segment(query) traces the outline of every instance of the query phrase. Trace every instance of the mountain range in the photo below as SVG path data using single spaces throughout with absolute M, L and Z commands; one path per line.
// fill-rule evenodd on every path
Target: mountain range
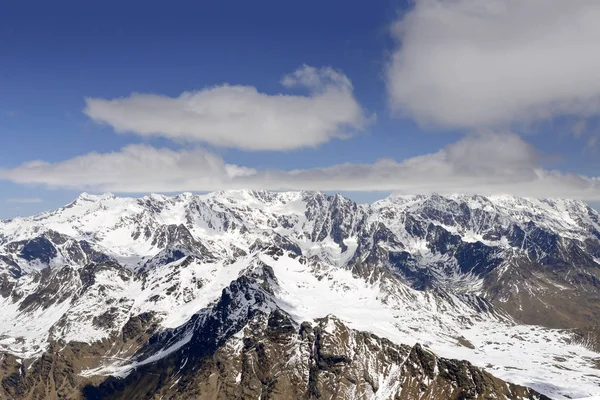
M 338 195 L 310 192 L 225 191 L 201 195 L 185 193 L 172 197 L 154 194 L 136 199 L 83 193 L 73 202 L 54 211 L 0 222 L 0 399 L 291 399 L 299 398 L 371 399 L 569 399 L 600 394 L 600 215 L 581 200 L 520 198 L 511 196 L 435 195 L 392 196 L 365 206 Z

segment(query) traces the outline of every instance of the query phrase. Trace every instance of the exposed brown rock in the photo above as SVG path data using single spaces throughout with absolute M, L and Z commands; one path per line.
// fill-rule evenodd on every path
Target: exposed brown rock
M 131 318 L 126 324 L 121 335 L 115 335 L 103 341 L 92 344 L 73 342 L 67 344 L 61 343 L 53 343 L 49 349 L 38 358 L 34 360 L 21 360 L 10 354 L 4 353 L 0 354 L 0 399 L 54 400 L 59 399 L 79 400 L 84 398 L 82 390 L 86 385 L 102 383 L 103 377 L 85 378 L 78 375 L 84 370 L 97 367 L 115 357 L 126 358 L 131 356 L 145 344 L 157 328 L 154 317 L 147 313 Z
M 265 316 L 257 316 L 243 329 L 243 336 L 231 338 L 214 352 L 194 361 L 185 349 L 153 364 L 142 366 L 124 379 L 110 378 L 97 387 L 88 386 L 84 391 L 86 399 L 258 399 L 383 399 L 406 400 L 487 399 L 492 398 L 515 399 L 548 399 L 530 389 L 506 383 L 467 362 L 440 358 L 417 344 L 413 348 L 397 345 L 371 334 L 350 329 L 333 316 L 312 323 L 304 322 L 298 328 L 282 311 L 276 310 Z

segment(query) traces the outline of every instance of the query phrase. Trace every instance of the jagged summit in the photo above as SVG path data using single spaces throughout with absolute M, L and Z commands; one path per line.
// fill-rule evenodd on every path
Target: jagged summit
M 77 206 L 84 206 L 96 203 L 103 201 L 115 199 L 117 197 L 113 193 L 91 194 L 87 192 L 82 192 L 71 202 L 62 208 L 67 208 Z M 48 212 L 43 212 L 42 215 Z
M 289 316 L 296 336 L 303 321 L 317 327 L 326 315 L 334 316 L 349 328 L 412 347 L 419 342 L 442 357 L 466 359 L 500 377 L 556 396 L 593 394 L 597 361 L 595 327 L 600 324 L 600 222 L 598 214 L 582 202 L 556 199 L 539 200 L 505 196 L 439 195 L 392 196 L 369 205 L 360 205 L 345 197 L 317 192 L 278 192 L 239 190 L 204 194 L 148 195 L 138 198 L 83 194 L 67 206 L 30 217 L 0 222 L 0 346 L 0 350 L 28 360 L 39 359 L 44 352 L 74 344 L 102 356 L 79 372 L 92 376 L 120 371 L 136 362 L 154 363 L 177 350 L 188 332 L 209 314 L 217 318 L 206 328 L 216 334 L 225 328 L 217 321 L 230 321 L 240 334 L 259 312 L 251 306 L 259 295 L 265 316 L 277 309 Z M 232 309 L 215 309 L 217 303 L 233 300 L 222 292 L 233 282 L 254 286 Z
M 98 201 L 110 199 L 114 199 L 116 196 L 112 193 L 106 192 L 108 193 L 96 194 L 91 194 L 86 192 L 82 192 L 76 199 L 77 202 L 77 200 L 86 201 Z

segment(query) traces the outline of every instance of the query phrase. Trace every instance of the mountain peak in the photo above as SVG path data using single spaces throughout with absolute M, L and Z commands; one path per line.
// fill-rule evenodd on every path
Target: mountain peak
M 111 193 L 97 194 L 91 194 L 87 192 L 82 192 L 76 199 L 75 201 L 92 202 L 96 202 L 104 200 L 113 199 L 117 197 L 113 194 Z
M 170 198 L 170 197 L 163 194 L 155 193 L 150 193 L 142 197 L 144 198 L 142 199 L 147 200 L 164 201 Z

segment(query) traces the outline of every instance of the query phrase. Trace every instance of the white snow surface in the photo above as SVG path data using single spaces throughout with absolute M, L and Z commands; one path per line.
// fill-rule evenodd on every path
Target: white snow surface
M 359 226 L 384 224 L 400 242 L 381 244 L 388 250 L 399 249 L 410 253 L 424 265 L 453 262 L 427 248 L 427 243 L 410 235 L 403 225 L 408 215 L 419 218 L 426 207 L 448 212 L 464 201 L 471 210 L 483 210 L 496 226 L 534 222 L 565 237 L 583 240 L 594 230 L 600 230 L 597 215 L 583 202 L 554 199 L 539 200 L 502 196 L 393 196 L 370 205 L 357 205 L 339 196 L 328 197 L 314 192 L 227 191 L 200 195 L 185 193 L 177 196 L 149 195 L 142 198 L 120 198 L 110 194 L 98 195 L 83 194 L 63 208 L 33 216 L 0 222 L 0 255 L 5 255 L 21 267 L 23 276 L 6 278 L 15 285 L 8 296 L 0 298 L 0 349 L 24 358 L 38 357 L 51 340 L 93 342 L 106 339 L 120 330 L 130 317 L 150 311 L 160 314 L 163 329 L 176 328 L 213 303 L 230 282 L 255 267 L 258 260 L 272 267 L 279 284 L 273 300 L 299 323 L 333 314 L 352 328 L 372 332 L 395 342 L 413 345 L 418 341 L 442 357 L 466 359 L 510 382 L 526 385 L 557 399 L 600 395 L 600 375 L 593 365 L 600 355 L 583 347 L 569 343 L 569 332 L 516 324 L 501 314 L 481 313 L 459 295 L 414 290 L 390 275 L 359 277 L 346 268 L 357 250 Z M 70 241 L 56 246 L 58 253 L 47 263 L 28 261 L 10 249 L 11 243 L 30 240 L 53 231 L 65 236 Z M 107 267 L 95 273 L 93 284 L 86 288 L 80 274 L 85 262 L 74 258 L 69 249 L 84 240 L 126 268 L 122 269 Z M 444 221 L 443 227 L 468 242 L 480 241 L 503 249 L 509 246 L 505 238 L 483 239 L 489 220 L 478 220 L 474 213 L 469 222 Z M 51 273 L 66 272 L 47 305 L 24 307 L 26 296 L 40 289 L 39 271 L 50 266 Z M 283 239 L 300 248 L 305 259 L 319 260 L 302 263 L 288 256 L 274 257 L 265 254 L 256 243 L 280 244 Z M 444 276 L 448 286 L 467 288 L 475 294 L 482 280 L 474 275 L 455 273 Z M 170 262 L 161 262 L 172 240 L 186 256 Z M 346 231 L 345 250 L 334 239 L 332 219 Z M 186 233 L 205 250 L 193 252 L 179 241 Z M 115 316 L 109 328 L 94 323 L 96 318 L 110 312 Z M 151 358 L 112 370 L 121 375 Z M 161 357 L 185 344 L 183 340 L 155 357 Z M 0 273 L 9 267 L 0 257 Z M 167 233 L 168 227 L 183 227 L 175 233 Z M 471 348 L 460 344 L 471 342 Z

